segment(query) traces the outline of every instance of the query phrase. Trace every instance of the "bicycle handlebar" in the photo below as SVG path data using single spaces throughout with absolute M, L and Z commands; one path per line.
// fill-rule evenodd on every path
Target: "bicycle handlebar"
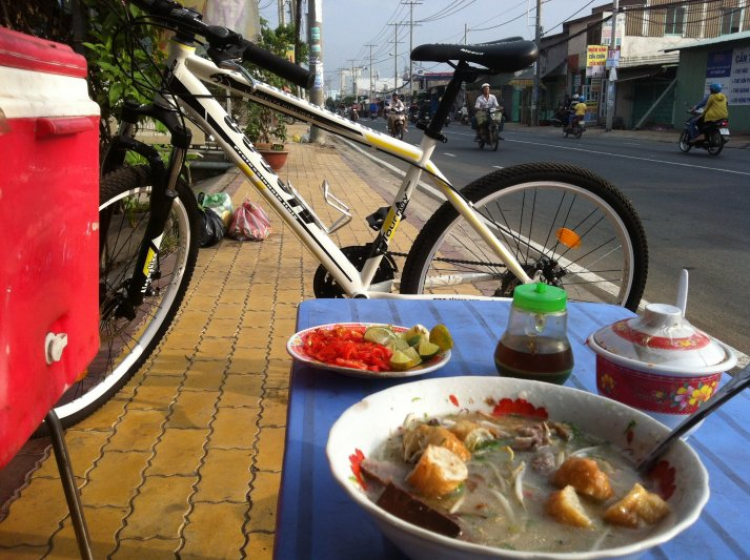
M 242 60 L 255 64 L 301 87 L 308 89 L 313 85 L 314 75 L 306 69 L 291 62 L 286 59 L 260 47 L 251 41 L 243 39 L 242 35 L 226 27 L 210 25 L 203 22 L 199 13 L 184 7 L 178 2 L 174 0 L 129 0 L 134 4 L 151 14 L 165 19 L 169 23 L 173 24 L 177 31 L 185 31 L 205 37 L 211 47 L 218 48 L 224 48 L 230 46 L 242 47 Z

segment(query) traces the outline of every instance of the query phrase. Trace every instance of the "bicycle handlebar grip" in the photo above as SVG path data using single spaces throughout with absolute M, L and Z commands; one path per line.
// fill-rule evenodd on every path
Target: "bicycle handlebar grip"
M 243 53 L 243 60 L 256 64 L 282 77 L 303 88 L 308 89 L 313 86 L 314 78 L 314 74 L 302 67 L 296 65 L 288 60 L 260 47 L 249 41 L 245 41 L 246 48 Z

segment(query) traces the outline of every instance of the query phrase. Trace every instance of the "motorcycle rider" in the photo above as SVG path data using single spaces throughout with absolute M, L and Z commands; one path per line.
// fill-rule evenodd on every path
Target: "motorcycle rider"
M 399 115 L 405 115 L 405 105 L 396 92 L 394 92 L 387 106 L 388 124 L 388 129 L 390 133 L 394 133 L 394 122 Z M 405 124 L 405 119 L 404 120 L 404 126 Z
M 722 88 L 721 84 L 714 83 L 709 86 L 709 93 L 705 96 L 703 100 L 690 109 L 691 113 L 704 107 L 704 112 L 689 121 L 690 142 L 695 141 L 700 134 L 702 134 L 701 130 L 705 122 L 727 119 L 728 115 L 727 100 L 725 95 L 721 92 Z
M 499 104 L 496 97 L 490 93 L 490 86 L 488 82 L 481 85 L 482 94 L 477 99 L 475 103 L 475 114 L 476 114 L 487 109 L 495 108 L 499 108 Z M 481 141 L 481 127 L 487 127 L 490 123 L 486 120 L 482 124 L 478 124 L 475 141 Z
M 573 125 L 578 122 L 584 119 L 587 109 L 584 96 L 579 96 L 577 101 L 572 104 L 573 113 L 571 123 Z
M 563 107 L 562 118 L 563 127 L 567 127 L 569 125 L 572 115 L 575 111 L 575 107 L 579 101 L 579 94 L 574 94 L 572 98 L 567 97 L 563 103 Z

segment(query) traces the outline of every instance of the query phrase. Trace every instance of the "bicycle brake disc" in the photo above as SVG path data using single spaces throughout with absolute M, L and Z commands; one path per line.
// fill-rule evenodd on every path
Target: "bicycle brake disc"
M 341 287 L 330 273 L 321 265 L 320 265 L 316 271 L 313 282 L 313 287 L 314 293 L 317 298 L 344 298 L 346 295 Z M 341 248 L 342 252 L 360 272 L 363 268 L 367 258 L 370 254 L 370 245 L 363 246 L 352 246 Z M 393 280 L 398 267 L 390 254 L 386 254 L 382 260 L 378 269 L 373 279 L 373 283 L 376 283 Z

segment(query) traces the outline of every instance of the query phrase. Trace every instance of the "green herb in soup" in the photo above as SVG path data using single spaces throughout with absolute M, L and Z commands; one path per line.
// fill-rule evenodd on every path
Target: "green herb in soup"
M 399 432 L 387 440 L 377 452 L 360 463 L 369 497 L 386 510 L 410 522 L 436 532 L 470 542 L 512 550 L 556 552 L 577 552 L 621 546 L 645 537 L 669 512 L 669 506 L 657 494 L 649 492 L 628 458 L 611 445 L 573 426 L 528 416 L 510 415 L 496 416 L 478 412 L 463 413 L 431 418 L 409 418 Z

